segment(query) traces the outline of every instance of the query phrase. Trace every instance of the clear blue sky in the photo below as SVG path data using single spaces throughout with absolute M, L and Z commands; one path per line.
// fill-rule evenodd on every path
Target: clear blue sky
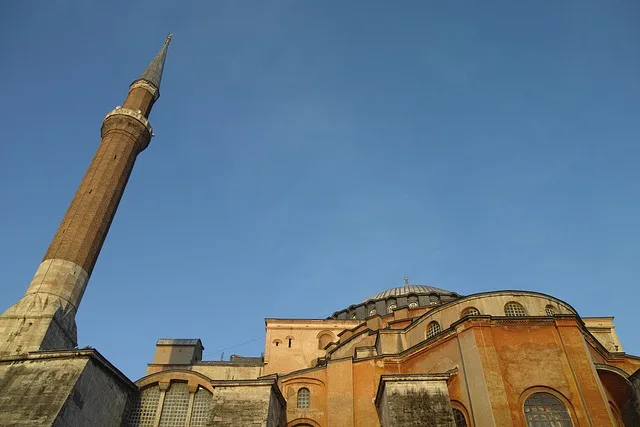
M 222 350 L 255 339 L 224 352 L 258 356 L 263 349 L 264 317 L 322 317 L 409 279 L 466 294 L 499 289 L 524 289 L 549 293 L 570 303 L 584 316 L 614 316 L 626 352 L 640 354 L 640 337 L 637 333 L 640 271 L 640 143 L 640 2 L 587 0 L 546 2 L 354 1 L 233 1 L 205 2 L 8 2 L 0 15 L 0 269 L 0 311 L 18 301 L 32 277 L 99 143 L 101 122 L 107 112 L 123 101 L 128 87 L 160 47 L 169 29 L 174 32 L 162 84 L 162 95 L 151 116 L 156 135 L 149 148 L 140 155 L 78 314 L 79 346 L 92 345 L 134 380 L 143 375 L 159 337 L 202 338 L 210 359 L 219 359 Z

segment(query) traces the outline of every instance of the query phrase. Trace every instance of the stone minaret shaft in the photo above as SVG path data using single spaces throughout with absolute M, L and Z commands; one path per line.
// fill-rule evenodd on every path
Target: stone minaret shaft
M 160 84 L 167 51 L 171 38 L 169 34 L 164 45 L 141 76 L 132 84 L 123 106 L 117 107 L 107 115 L 102 124 L 100 145 L 54 237 L 23 298 L 0 316 L 0 356 L 40 350 L 68 349 L 77 346 L 76 338 L 75 315 L 120 201 L 138 154 L 147 147 L 153 134 L 148 118 L 154 103 L 159 97 Z

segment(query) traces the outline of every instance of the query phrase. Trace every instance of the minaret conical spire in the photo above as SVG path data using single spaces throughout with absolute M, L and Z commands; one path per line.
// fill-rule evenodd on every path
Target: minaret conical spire
M 169 32 L 164 44 L 147 67 L 140 76 L 134 83 L 140 81 L 144 81 L 153 86 L 157 91 L 155 99 L 159 98 L 159 92 L 167 51 L 173 35 Z

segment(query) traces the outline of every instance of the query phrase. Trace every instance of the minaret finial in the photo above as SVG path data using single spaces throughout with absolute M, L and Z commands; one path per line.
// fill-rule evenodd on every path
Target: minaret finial
M 153 86 L 157 91 L 155 95 L 156 101 L 159 96 L 159 91 L 168 47 L 172 39 L 172 33 L 168 33 L 164 44 L 148 66 L 140 76 L 134 83 L 139 81 L 143 81 Z
M 408 277 L 404 277 L 405 286 L 409 286 L 409 281 Z

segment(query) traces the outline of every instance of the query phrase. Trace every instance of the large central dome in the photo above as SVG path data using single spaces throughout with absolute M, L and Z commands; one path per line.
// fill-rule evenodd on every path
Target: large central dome
M 398 286 L 378 293 L 365 300 L 360 303 L 352 305 L 347 308 L 334 313 L 330 318 L 341 319 L 355 319 L 360 320 L 375 315 L 382 315 L 391 313 L 395 310 L 400 308 L 407 307 L 411 309 L 422 307 L 431 307 L 452 301 L 460 298 L 460 295 L 454 292 L 428 285 L 414 284 L 409 284 L 408 279 L 406 277 L 404 286 Z
M 406 296 L 410 294 L 422 295 L 427 294 L 450 295 L 457 295 L 456 293 L 440 288 L 427 285 L 405 285 L 386 290 L 372 296 L 365 301 L 385 299 L 391 297 Z

